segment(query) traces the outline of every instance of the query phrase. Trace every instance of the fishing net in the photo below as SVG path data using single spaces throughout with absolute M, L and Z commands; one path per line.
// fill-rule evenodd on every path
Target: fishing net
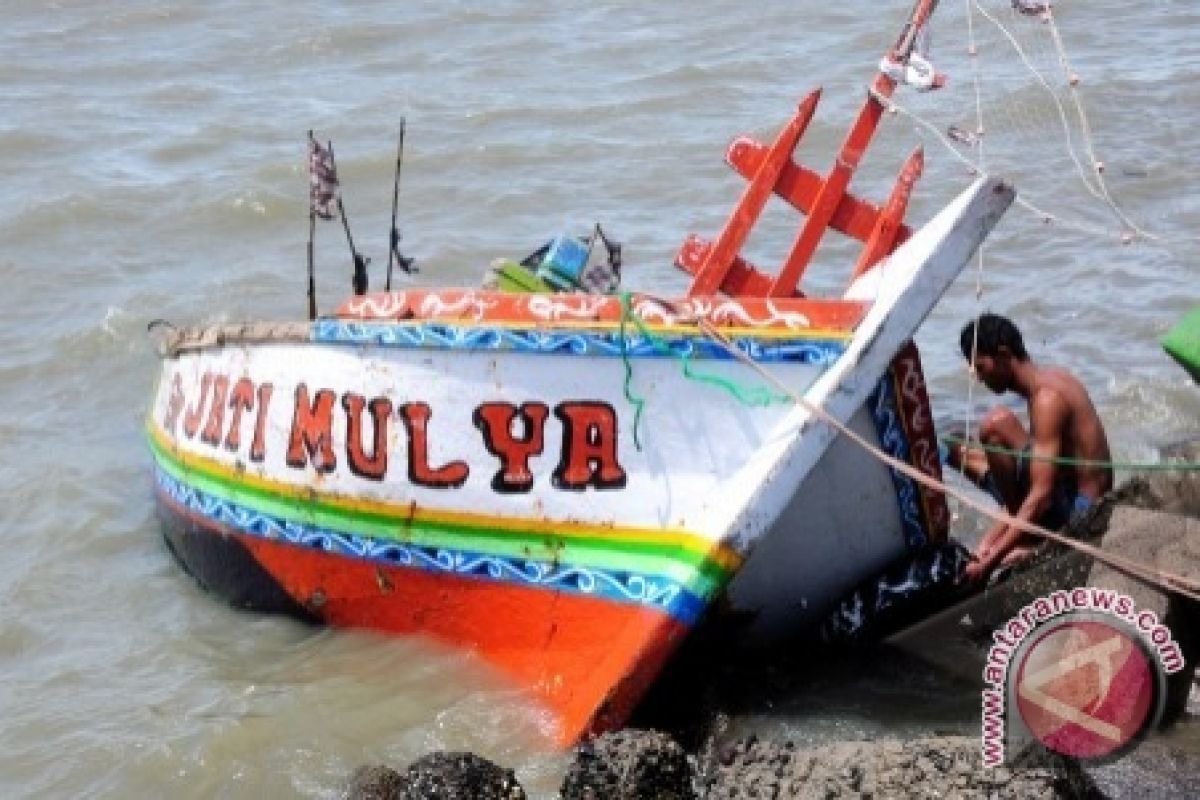
M 1025 214 L 1049 226 L 1123 241 L 1152 236 L 1126 214 L 1111 190 L 1105 165 L 1097 152 L 1084 79 L 1072 63 L 1068 49 L 1070 23 L 1078 23 L 1081 14 L 1060 12 L 1059 5 L 1035 0 L 950 0 L 941 3 L 932 23 L 918 41 L 918 52 L 950 79 L 942 89 L 923 93 L 898 91 L 891 107 L 899 116 L 913 124 L 928 153 L 952 153 L 955 168 L 978 169 L 1010 178 L 1020 189 L 1015 214 Z
M 1110 185 L 1111 171 L 1101 158 L 1099 142 L 1120 132 L 1096 129 L 1094 119 L 1109 121 L 1112 115 L 1096 115 L 1088 99 L 1089 83 L 1111 78 L 1110 74 L 1095 74 L 1095 61 L 1088 62 L 1093 75 L 1077 68 L 1071 57 L 1070 42 L 1083 42 L 1087 24 L 1085 4 L 1036 0 L 942 0 L 932 21 L 917 36 L 916 52 L 931 68 L 917 71 L 927 86 L 909 79 L 886 103 L 902 124 L 910 124 L 937 168 L 1002 175 L 1018 187 L 1018 197 L 1008 217 L 1027 231 L 1051 237 L 1082 236 L 1115 244 L 1158 238 L 1127 213 Z M 987 247 L 980 248 L 974 271 L 977 309 L 982 313 L 990 300 L 984 296 L 984 276 L 991 258 Z M 969 382 L 961 421 L 967 440 L 973 439 L 974 382 Z M 928 79 L 926 72 L 946 77 Z

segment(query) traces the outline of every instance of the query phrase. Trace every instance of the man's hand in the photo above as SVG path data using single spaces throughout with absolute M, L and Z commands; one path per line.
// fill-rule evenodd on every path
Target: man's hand
M 993 570 L 993 566 L 988 561 L 976 559 L 969 564 L 963 574 L 961 581 L 967 584 L 978 584 L 986 581 Z
M 1001 565 L 1005 567 L 1011 567 L 1019 565 L 1030 559 L 1037 551 L 1037 545 L 1030 545 L 1018 546 L 1012 549 L 1001 561 Z

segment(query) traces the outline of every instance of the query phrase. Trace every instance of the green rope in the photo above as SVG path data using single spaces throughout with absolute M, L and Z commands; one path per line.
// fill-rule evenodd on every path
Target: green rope
M 620 351 L 625 370 L 624 393 L 626 400 L 636 407 L 633 425 L 633 436 L 636 450 L 642 451 L 639 434 L 639 427 L 645 404 L 645 399 L 634 394 L 632 387 L 633 370 L 631 361 L 628 355 L 628 346 L 626 334 L 627 321 L 632 315 L 628 292 L 622 292 L 620 296 L 622 309 L 619 331 L 620 339 Z
M 636 448 L 640 451 L 639 425 L 646 399 L 635 394 L 632 388 L 633 369 L 628 353 L 628 344 L 626 334 L 628 322 L 632 322 L 639 334 L 661 354 L 677 358 L 681 361 L 683 374 L 689 380 L 710 385 L 729 393 L 741 404 L 752 407 L 762 407 L 777 403 L 786 404 L 792 402 L 790 396 L 772 391 L 769 387 L 761 385 L 751 385 L 710 373 L 698 372 L 692 365 L 690 352 L 673 353 L 663 338 L 651 331 L 633 310 L 631 303 L 631 292 L 620 292 L 622 313 L 620 323 L 620 350 L 625 369 L 624 393 L 626 398 L 635 408 L 633 436 Z
M 1070 457 L 1052 457 L 1038 456 L 1026 451 L 1018 451 L 995 445 L 984 445 L 975 441 L 968 442 L 961 437 L 950 435 L 940 435 L 937 439 L 948 444 L 968 444 L 973 449 L 1048 462 L 1060 465 L 1106 467 L 1131 471 L 1163 470 L 1168 471 L 1200 471 L 1200 463 L 1186 462 L 1181 463 L 1163 462 L 1123 462 L 1082 459 Z

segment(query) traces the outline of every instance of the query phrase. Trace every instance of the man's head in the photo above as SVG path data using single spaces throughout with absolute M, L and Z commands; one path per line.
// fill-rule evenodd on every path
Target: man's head
M 1020 331 L 1010 320 L 997 314 L 985 313 L 976 320 L 969 321 L 964 327 L 960 335 L 960 345 L 964 358 L 971 362 L 974 353 L 974 371 L 981 381 L 992 391 L 999 394 L 1012 388 L 1012 362 L 1024 362 L 1029 360 Z

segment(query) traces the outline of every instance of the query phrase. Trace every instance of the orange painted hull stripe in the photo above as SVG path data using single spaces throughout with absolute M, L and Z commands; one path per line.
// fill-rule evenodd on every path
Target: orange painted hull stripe
M 690 628 L 655 609 L 615 603 L 595 598 L 359 561 L 238 534 L 238 539 L 291 596 L 331 624 L 368 628 L 395 634 L 419 634 L 474 651 L 518 685 L 530 688 L 535 698 L 554 715 L 553 739 L 567 747 L 585 736 L 620 727 Z
M 413 322 L 433 321 L 477 325 L 512 325 L 522 327 L 584 328 L 600 326 L 610 327 L 620 323 L 625 312 L 620 296 L 558 294 L 554 295 L 504 293 L 470 289 L 414 290 L 404 292 L 377 293 L 347 300 L 336 310 L 336 316 L 347 319 Z M 718 295 L 701 297 L 662 299 L 633 292 L 630 301 L 635 311 L 643 301 L 674 309 L 685 321 L 696 308 L 708 309 L 704 317 L 721 329 L 744 328 L 760 335 L 781 330 L 794 334 L 804 332 L 852 333 L 869 308 L 869 303 L 836 299 L 743 297 L 734 299 Z M 802 314 L 809 322 L 809 328 L 792 329 L 783 322 L 783 315 Z M 587 310 L 586 316 L 544 309 L 551 304 Z M 696 329 L 696 324 L 683 322 L 663 327 Z M 762 320 L 763 324 L 747 325 L 745 319 Z M 744 314 L 731 314 L 731 304 L 740 309 Z M 660 328 L 649 319 L 651 330 Z

